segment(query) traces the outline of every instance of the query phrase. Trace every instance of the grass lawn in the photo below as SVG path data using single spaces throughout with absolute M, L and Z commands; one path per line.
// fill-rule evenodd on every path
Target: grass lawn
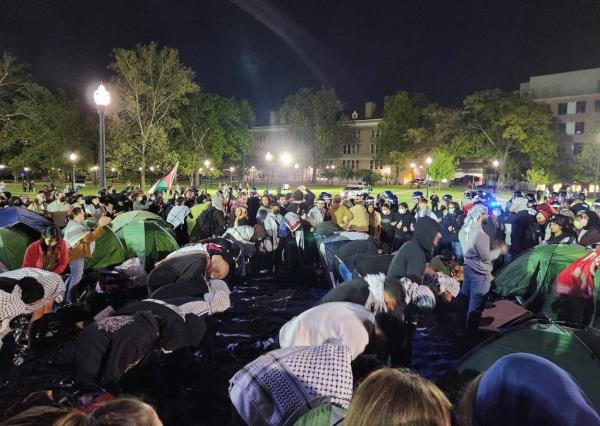
M 405 185 L 378 185 L 373 187 L 373 193 L 377 194 L 386 190 L 390 190 L 397 195 L 400 201 L 408 202 L 411 201 L 411 196 L 414 191 L 419 190 L 426 194 L 426 188 L 423 187 L 419 189 L 410 187 Z M 344 186 L 343 184 L 336 185 L 312 184 L 307 183 L 306 186 L 310 188 L 317 196 L 323 191 L 328 192 L 334 195 L 341 193 Z M 455 200 L 462 201 L 462 195 L 466 189 L 465 187 L 442 188 L 438 190 L 434 185 L 430 189 L 430 195 L 435 191 L 440 197 L 444 194 L 451 194 Z M 17 195 L 24 194 L 21 184 L 10 183 L 5 181 L 7 191 Z M 97 193 L 99 186 L 86 185 L 86 187 L 80 189 L 80 192 L 85 195 L 91 195 Z M 499 192 L 497 195 L 499 199 L 510 199 L 511 193 L 507 192 Z M 255 184 L 260 193 L 267 187 L 260 182 Z M 42 189 L 45 182 L 36 182 L 36 192 Z M 118 191 L 125 187 L 125 182 L 115 184 Z M 213 193 L 217 190 L 217 184 L 208 187 L 210 192 Z M 290 184 L 290 188 L 294 188 L 298 185 Z M 58 188 L 64 188 L 64 184 L 60 184 Z M 26 193 L 31 197 L 35 193 Z M 271 185 L 270 189 L 276 188 Z M 199 189 L 203 189 L 202 185 Z

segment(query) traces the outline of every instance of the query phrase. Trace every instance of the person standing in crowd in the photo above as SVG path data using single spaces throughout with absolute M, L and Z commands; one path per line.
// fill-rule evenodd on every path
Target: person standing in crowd
M 580 211 L 584 211 L 588 209 L 588 207 L 584 204 L 585 200 L 585 195 L 581 193 L 577 193 L 574 197 L 573 201 L 570 206 L 570 210 L 572 211 L 574 215 L 577 215 Z
M 380 238 L 382 242 L 387 244 L 391 248 L 394 244 L 394 238 L 396 227 L 399 221 L 398 217 L 398 213 L 391 211 L 391 207 L 389 203 L 385 203 L 381 206 L 381 210 L 380 219 L 381 227 Z
M 568 218 L 562 215 L 556 215 L 550 220 L 549 224 L 550 234 L 549 238 L 545 240 L 545 244 L 571 244 L 576 242 L 577 237 L 570 222 L 569 222 Z
M 427 198 L 421 197 L 418 201 L 417 205 L 415 207 L 415 220 L 417 221 L 423 217 L 429 217 L 436 221 L 438 220 L 437 216 L 429 207 Z
M 65 241 L 69 250 L 69 260 L 70 276 L 65 280 L 66 288 L 66 300 L 69 304 L 72 300 L 72 295 L 74 287 L 80 282 L 83 276 L 85 260 L 91 257 L 93 253 L 96 241 L 104 235 L 104 227 L 111 223 L 111 219 L 107 216 L 103 216 L 98 220 L 98 224 L 92 229 L 82 223 L 85 219 L 85 213 L 79 206 L 71 209 L 68 215 L 68 222 L 63 231 Z
M 425 274 L 434 275 L 435 271 L 428 267 L 428 262 L 431 261 L 434 248 L 442 238 L 440 225 L 433 219 L 429 217 L 424 217 L 415 224 L 415 229 L 412 239 L 401 247 L 396 254 L 387 273 L 387 277 L 398 279 L 411 276 L 418 279 L 421 284 Z
M 184 203 L 185 199 L 182 197 L 178 197 L 175 204 L 170 211 L 167 217 L 167 222 L 173 226 L 175 232 L 177 244 L 182 247 L 188 243 L 189 243 L 189 237 L 186 218 L 194 218 L 189 208 Z
M 362 232 L 369 232 L 369 217 L 368 213 L 363 204 L 363 199 L 361 196 L 357 196 L 355 200 L 355 205 L 349 209 L 350 214 L 352 217 L 348 224 L 348 229 L 353 231 Z
M 86 215 L 91 218 L 97 220 L 106 214 L 106 209 L 101 205 L 99 201 L 99 197 L 97 195 L 92 197 L 86 197 L 84 207 Z
M 577 214 L 574 224 L 579 233 L 577 240 L 579 244 L 585 247 L 592 247 L 600 242 L 600 219 L 596 213 L 588 210 L 580 210 Z
M 482 225 L 488 216 L 487 207 L 481 204 L 477 204 L 469 211 L 459 235 L 464 261 L 464 281 L 460 292 L 466 305 L 466 312 L 462 312 L 461 321 L 470 335 L 474 334 L 478 328 L 482 310 L 490 288 L 491 282 L 492 262 L 501 254 L 506 254 L 506 248 L 503 244 L 499 249 L 490 250 L 490 237 L 482 230 Z M 463 317 L 467 319 L 462 321 Z
M 353 218 L 353 216 L 349 208 L 350 202 L 346 200 L 342 200 L 341 196 L 336 196 L 334 199 L 334 203 L 338 206 L 335 212 L 335 218 L 334 222 L 341 228 L 345 230 L 348 229 L 349 225 Z
M 135 199 L 133 202 L 133 210 L 138 211 L 144 211 L 148 210 L 148 206 L 146 203 L 145 196 L 140 193 L 135 197 Z
M 435 192 L 430 196 L 431 206 L 431 210 L 435 213 L 438 211 L 439 207 L 439 196 Z
M 381 232 L 381 216 L 379 212 L 375 210 L 375 206 L 371 203 L 367 205 L 367 209 L 369 225 L 368 232 L 370 236 L 380 240 Z
M 66 200 L 66 196 L 60 192 L 56 192 L 54 201 L 50 202 L 47 207 L 47 211 L 52 220 L 55 225 L 61 226 L 61 227 L 65 225 L 66 221 L 67 212 L 71 206 Z
M 534 233 L 534 228 L 535 218 L 529 211 L 527 204 L 527 199 L 523 197 L 517 197 L 512 200 L 510 210 L 512 213 L 506 219 L 505 224 L 507 232 L 510 236 L 510 245 L 509 252 L 511 260 L 523 252 L 533 247 L 536 243 Z M 464 244 L 463 251 L 464 253 Z
M 397 223 L 395 227 L 394 241 L 392 250 L 395 251 L 402 247 L 404 243 L 405 243 L 411 239 L 415 223 L 415 219 L 412 213 L 409 212 L 407 203 L 401 202 L 399 205 L 398 213 L 395 218 Z
M 39 240 L 32 243 L 28 246 L 25 252 L 22 267 L 28 267 L 41 269 L 53 272 L 60 275 L 64 272 L 69 262 L 69 258 L 68 249 L 66 243 L 62 238 L 61 230 L 55 224 L 45 229 Z

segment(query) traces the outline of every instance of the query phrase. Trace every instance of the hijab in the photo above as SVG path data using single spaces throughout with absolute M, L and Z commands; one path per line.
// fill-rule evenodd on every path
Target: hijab
M 465 233 L 468 240 L 468 236 L 473 224 L 477 222 L 483 215 L 487 214 L 487 207 L 482 204 L 475 204 L 469 211 L 466 217 L 464 222 L 463 229 L 465 229 Z
M 579 386 L 569 374 L 553 363 L 537 355 L 522 353 L 515 353 L 503 357 L 494 363 L 481 379 L 475 399 L 475 411 L 476 424 L 483 426 L 529 425 L 559 426 L 600 425 L 600 417 L 592 406 L 588 398 Z

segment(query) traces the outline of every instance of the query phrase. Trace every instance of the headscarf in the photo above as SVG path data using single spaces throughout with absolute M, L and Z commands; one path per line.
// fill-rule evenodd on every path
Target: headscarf
M 529 425 L 559 426 L 600 425 L 600 417 L 595 411 L 586 395 L 570 375 L 555 364 L 537 355 L 521 353 L 515 353 L 503 357 L 494 363 L 481 379 L 475 399 L 475 423 L 482 426 Z
M 512 206 L 515 206 L 517 212 L 525 210 L 529 210 L 527 204 L 528 202 L 526 198 L 522 197 L 517 197 L 512 200 Z
M 481 216 L 485 215 L 488 211 L 486 206 L 482 204 L 476 204 L 470 209 L 466 217 L 463 226 L 463 230 L 464 228 L 467 239 L 469 238 L 468 236 L 473 224 L 477 222 Z

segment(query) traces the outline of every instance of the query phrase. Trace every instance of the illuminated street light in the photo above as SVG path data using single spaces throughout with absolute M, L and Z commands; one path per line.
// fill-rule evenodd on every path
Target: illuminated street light
M 269 188 L 269 174 L 270 174 L 272 170 L 272 166 L 273 156 L 270 152 L 267 152 L 265 156 L 265 159 L 268 164 L 269 168 L 269 169 L 266 175 L 266 189 L 268 192 Z
M 210 165 L 210 160 L 206 159 L 204 162 L 204 166 L 208 169 Z
M 155 168 L 154 166 L 150 166 L 149 168 L 150 172 L 154 172 Z
M 280 159 L 281 162 L 284 167 L 286 167 L 290 165 L 292 161 L 292 158 L 290 154 L 286 152 L 285 152 L 281 154 Z
M 111 170 L 112 173 L 115 173 L 116 172 L 116 168 L 114 167 L 112 167 Z
M 498 160 L 494 160 L 493 163 L 492 163 L 495 170 L 495 175 L 494 190 L 494 194 L 497 190 L 497 189 L 499 178 L 498 168 L 500 163 Z
M 425 162 L 426 162 L 427 165 L 431 165 L 432 161 L 432 158 L 431 157 L 427 157 Z
M 300 164 L 296 163 L 294 165 L 294 169 L 298 170 L 300 166 L 298 165 Z
M 426 194 L 427 200 L 429 197 L 429 185 L 430 187 L 429 180 L 430 182 L 429 173 L 429 168 L 432 163 L 432 159 L 431 157 L 427 157 L 425 161 L 427 166 L 426 171 L 426 185 L 427 191 L 426 189 Z
M 99 116 L 99 170 L 100 168 L 99 182 L 100 188 L 106 188 L 106 175 L 105 152 L 105 121 L 106 111 L 111 99 L 110 94 L 101 83 L 93 95 Z
M 494 160 L 493 162 L 493 166 L 494 168 L 498 168 L 499 164 L 499 161 L 498 160 Z
M 71 152 L 69 156 L 69 160 L 71 161 L 72 165 L 72 186 L 74 192 L 75 190 L 75 163 L 76 163 L 78 159 L 78 155 L 74 152 Z
M 22 169 L 26 172 L 29 172 L 31 169 L 28 167 L 24 167 L 24 169 Z
M 0 164 L 0 170 L 2 170 L 6 168 L 6 165 L 2 164 Z

